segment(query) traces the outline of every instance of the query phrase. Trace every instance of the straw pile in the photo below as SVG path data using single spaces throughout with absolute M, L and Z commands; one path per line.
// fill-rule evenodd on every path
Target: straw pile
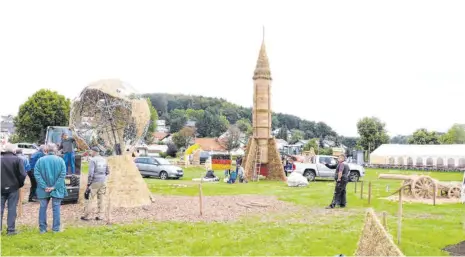
M 268 142 L 268 173 L 267 180 L 276 180 L 285 181 L 287 180 L 284 171 L 284 167 L 281 160 L 280 154 L 279 154 L 275 138 L 270 138 Z
M 358 243 L 358 248 L 356 251 L 355 256 L 404 256 L 403 254 L 397 246 L 393 241 L 391 237 L 384 228 L 374 212 L 373 209 L 369 209 L 366 215 L 365 223 L 360 240 Z
M 246 153 L 243 160 L 244 174 L 247 180 L 251 181 L 253 178 L 254 171 L 255 167 L 254 168 L 255 162 L 257 149 L 258 145 L 256 140 L 252 138 L 250 138 L 247 145 Z
M 120 156 L 112 156 L 108 157 L 108 162 L 110 173 L 107 183 L 108 196 L 112 208 L 124 207 L 125 208 L 138 207 L 151 204 L 151 193 L 136 166 L 131 156 L 129 155 L 124 155 Z

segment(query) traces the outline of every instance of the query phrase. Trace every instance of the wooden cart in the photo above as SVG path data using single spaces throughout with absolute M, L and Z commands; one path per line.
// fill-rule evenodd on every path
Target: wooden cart
M 432 199 L 435 191 L 437 196 L 445 198 L 461 198 L 461 182 L 441 182 L 426 175 L 411 175 L 389 174 L 380 174 L 378 178 L 382 179 L 403 180 L 403 194 L 407 196 L 411 196 L 417 199 Z

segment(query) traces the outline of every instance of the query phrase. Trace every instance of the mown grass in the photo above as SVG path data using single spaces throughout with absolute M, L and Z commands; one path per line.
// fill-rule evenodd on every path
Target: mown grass
M 311 225 L 263 222 L 259 222 L 251 218 L 231 223 L 189 223 L 177 222 L 137 223 L 129 225 L 85 228 L 69 227 L 61 234 L 53 234 L 39 235 L 36 228 L 23 228 L 22 233 L 13 237 L 3 237 L 2 244 L 3 255 L 205 255 L 319 255 L 354 254 L 363 224 L 364 210 L 368 207 L 372 207 L 379 213 L 385 210 L 388 214 L 388 230 L 396 239 L 396 217 L 399 203 L 380 199 L 393 193 L 401 181 L 383 180 L 376 179 L 380 173 L 420 174 L 410 171 L 367 170 L 367 176 L 363 178 L 366 192 L 368 181 L 372 182 L 373 194 L 370 206 L 367 202 L 367 194 L 360 200 L 360 184 L 358 184 L 358 193 L 354 192 L 354 183 L 348 184 L 348 205 L 355 213 L 342 219 L 323 217 L 316 211 L 298 215 L 306 215 L 315 220 Z M 404 211 L 401 249 L 405 255 L 419 256 L 448 255 L 441 249 L 448 245 L 455 244 L 465 239 L 463 224 L 464 217 L 462 204 L 429 205 L 423 204 L 404 204 Z M 334 181 L 318 181 L 305 188 L 288 188 L 285 183 L 265 181 L 255 183 L 242 184 L 210 183 L 203 183 L 203 195 L 222 195 L 255 194 L 276 196 L 281 200 L 308 207 L 312 210 L 320 210 L 330 202 L 334 188 Z M 151 178 L 145 179 L 152 192 L 162 195 L 180 195 L 193 196 L 198 194 L 197 182 L 193 182 L 192 178 L 199 177 L 203 170 L 186 167 L 184 179 L 163 181 Z M 429 175 L 442 181 L 461 181 L 462 173 L 426 173 L 420 173 Z M 170 184 L 186 184 L 188 187 L 174 187 Z M 219 176 L 223 176 L 222 172 L 217 172 Z

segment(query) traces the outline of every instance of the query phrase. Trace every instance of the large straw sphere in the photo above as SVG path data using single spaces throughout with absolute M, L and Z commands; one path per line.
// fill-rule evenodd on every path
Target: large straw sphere
M 129 85 L 119 80 L 101 80 L 93 83 L 86 87 L 73 102 L 71 110 L 70 123 L 71 128 L 91 147 L 97 146 L 102 151 L 109 153 L 117 153 L 118 150 L 124 151 L 133 147 L 141 141 L 147 132 L 148 127 L 150 120 L 150 111 L 146 100 L 141 98 L 137 92 Z

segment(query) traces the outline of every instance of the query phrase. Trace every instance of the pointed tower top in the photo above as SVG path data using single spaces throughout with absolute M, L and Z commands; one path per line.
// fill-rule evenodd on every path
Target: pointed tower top
M 264 38 L 265 40 L 265 28 L 263 25 L 263 36 L 262 43 L 259 54 L 253 78 L 254 80 L 259 79 L 263 79 L 272 80 L 271 75 L 268 58 L 266 52 L 265 43 Z

